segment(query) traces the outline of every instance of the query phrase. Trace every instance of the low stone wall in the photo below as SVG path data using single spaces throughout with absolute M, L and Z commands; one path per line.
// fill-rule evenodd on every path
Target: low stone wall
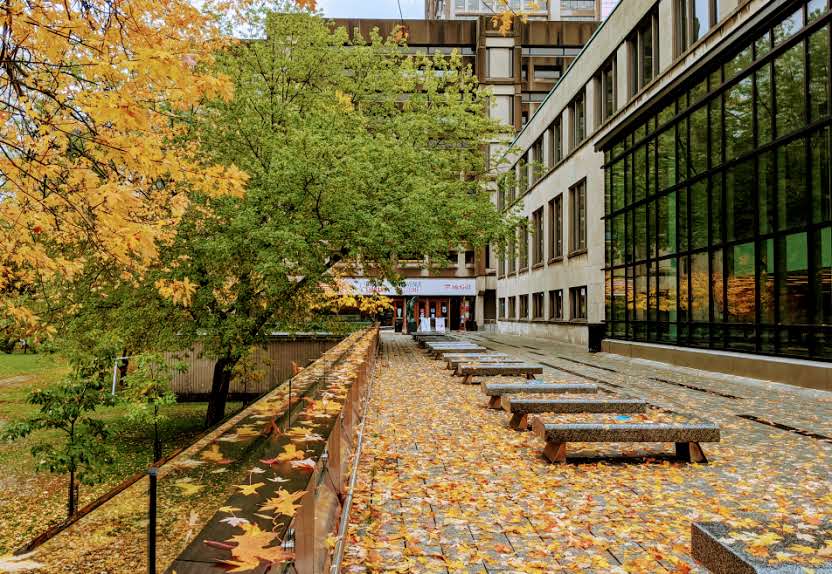
M 656 361 L 686 367 L 774 382 L 783 383 L 821 390 L 832 391 L 832 363 L 740 353 L 724 351 L 635 342 L 605 338 L 602 351 L 628 357 Z

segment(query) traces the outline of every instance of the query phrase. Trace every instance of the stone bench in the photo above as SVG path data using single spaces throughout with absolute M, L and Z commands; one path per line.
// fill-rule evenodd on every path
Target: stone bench
M 481 390 L 485 395 L 489 397 L 489 408 L 496 409 L 501 408 L 501 400 L 504 395 L 511 395 L 528 393 L 541 394 L 557 394 L 576 393 L 593 394 L 598 392 L 598 386 L 590 383 L 548 383 L 542 382 L 518 383 L 482 383 Z
M 757 527 L 745 527 L 740 529 L 753 535 L 761 535 L 767 532 L 775 532 L 781 538 L 766 548 L 770 559 L 749 554 L 743 541 L 731 539 L 730 533 L 733 529 L 722 523 L 717 522 L 693 523 L 691 531 L 691 556 L 714 574 L 797 574 L 809 571 L 819 574 L 832 574 L 832 556 L 821 557 L 820 552 L 832 530 L 832 524 L 827 523 L 823 527 L 811 529 L 809 537 L 798 538 L 798 525 L 790 525 L 790 533 L 764 525 Z M 788 548 L 793 545 L 799 545 L 804 548 L 814 548 L 819 552 L 815 555 L 808 553 L 799 556 L 805 559 L 819 559 L 819 562 L 788 562 L 793 559 L 779 560 L 775 559 L 777 552 L 785 552 L 797 557 L 795 553 Z
M 527 430 L 529 425 L 528 420 L 530 414 L 553 413 L 642 413 L 646 412 L 648 405 L 646 401 L 639 399 L 613 398 L 593 398 L 589 397 L 573 398 L 530 398 L 506 395 L 501 398 L 502 408 L 513 416 L 508 425 L 514 430 Z
M 474 376 L 524 376 L 528 379 L 534 379 L 538 375 L 543 374 L 543 366 L 530 363 L 483 363 L 481 364 L 460 364 L 456 369 L 455 374 L 463 377 L 463 384 L 471 383 Z
M 487 348 L 478 345 L 458 346 L 449 346 L 437 345 L 431 346 L 429 345 L 427 349 L 429 354 L 437 358 L 441 357 L 445 353 L 452 353 L 450 352 L 469 354 L 480 354 L 486 352 Z
M 513 359 L 507 355 L 502 353 L 489 354 L 475 353 L 443 353 L 442 360 L 447 362 L 449 369 L 456 369 L 460 364 L 467 363 L 519 363 L 524 361 Z
M 412 335 L 413 339 L 420 345 L 424 346 L 428 342 L 454 342 L 459 340 L 455 337 L 450 335 L 437 334 L 431 333 L 417 333 Z
M 688 462 L 708 462 L 699 443 L 706 442 L 720 442 L 720 429 L 715 423 L 703 422 L 679 424 L 655 423 L 625 424 L 603 424 L 589 423 L 557 424 L 547 423 L 537 416 L 532 423 L 535 434 L 545 440 L 544 456 L 553 463 L 561 463 L 566 461 L 566 445 L 570 442 L 610 443 L 615 442 L 645 442 L 649 443 L 670 442 L 675 443 L 676 458 Z

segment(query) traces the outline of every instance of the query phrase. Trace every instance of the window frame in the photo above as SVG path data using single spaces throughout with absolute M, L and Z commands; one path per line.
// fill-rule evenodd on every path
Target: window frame
M 587 191 L 586 178 L 585 177 L 569 188 L 569 257 L 583 253 L 587 252 Z

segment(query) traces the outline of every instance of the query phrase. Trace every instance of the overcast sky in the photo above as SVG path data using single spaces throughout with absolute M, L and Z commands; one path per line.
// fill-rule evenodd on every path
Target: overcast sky
M 327 17 L 336 18 L 400 18 L 397 0 L 319 0 L 318 5 Z M 419 19 L 424 18 L 424 0 L 400 0 L 402 14 L 405 19 Z

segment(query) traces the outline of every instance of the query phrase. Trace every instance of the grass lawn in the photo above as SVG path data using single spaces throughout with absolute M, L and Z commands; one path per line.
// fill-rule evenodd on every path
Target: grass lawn
M 60 437 L 59 433 L 43 431 L 15 443 L 0 442 L 0 555 L 10 552 L 50 526 L 64 519 L 66 514 L 67 477 L 35 472 L 35 462 L 30 453 L 31 447 L 38 442 Z M 58 355 L 0 355 L 0 432 L 8 422 L 21 419 L 34 412 L 34 408 L 25 402 L 29 391 L 58 381 L 66 372 L 66 367 Z M 96 416 L 108 422 L 114 463 L 108 470 L 104 483 L 92 487 L 82 485 L 80 491 L 81 505 L 88 503 L 131 475 L 146 468 L 152 461 L 152 441 L 150 430 L 127 419 L 125 406 L 117 406 L 99 410 Z M 161 429 L 165 454 L 190 443 L 202 432 L 206 407 L 206 403 L 183 403 L 167 407 L 164 412 L 168 417 Z M 240 403 L 231 403 L 226 411 L 232 413 L 241 407 Z

